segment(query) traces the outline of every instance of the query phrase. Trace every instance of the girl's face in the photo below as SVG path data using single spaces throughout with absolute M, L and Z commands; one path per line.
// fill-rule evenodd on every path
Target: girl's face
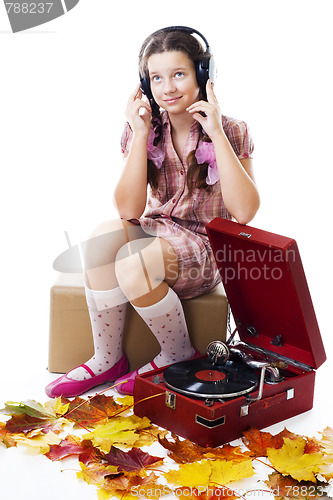
M 186 108 L 200 99 L 200 90 L 196 78 L 194 64 L 184 52 L 176 51 L 168 51 L 161 53 L 151 55 L 148 60 L 148 68 L 152 94 L 158 105 L 164 109 L 170 114 L 177 114 L 186 112 Z

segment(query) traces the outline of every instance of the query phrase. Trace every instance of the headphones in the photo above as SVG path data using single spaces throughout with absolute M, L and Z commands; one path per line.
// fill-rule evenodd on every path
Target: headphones
M 199 35 L 204 42 L 206 47 L 205 55 L 210 57 L 202 58 L 195 62 L 195 67 L 196 77 L 198 85 L 202 91 L 203 97 L 206 101 L 206 84 L 209 78 L 214 82 L 215 74 L 215 66 L 214 59 L 210 51 L 210 48 L 207 39 L 198 31 L 192 28 L 184 26 L 171 26 L 159 30 L 153 33 L 151 37 L 161 32 L 167 32 L 180 31 L 191 34 L 195 34 Z M 139 72 L 142 93 L 143 92 L 150 101 L 153 97 L 151 90 L 150 81 L 149 77 L 145 77 Z

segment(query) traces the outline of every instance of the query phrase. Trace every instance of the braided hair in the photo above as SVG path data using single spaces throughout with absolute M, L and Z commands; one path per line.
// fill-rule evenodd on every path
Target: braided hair
M 179 51 L 185 53 L 195 65 L 196 61 L 205 57 L 209 58 L 211 55 L 206 53 L 199 41 L 191 34 L 179 30 L 173 31 L 165 31 L 162 29 L 147 37 L 142 46 L 139 55 L 139 73 L 149 79 L 148 62 L 149 57 L 154 54 L 158 54 L 169 51 Z M 208 169 L 208 163 L 198 165 L 195 155 L 195 149 L 188 154 L 187 161 L 189 167 L 187 177 L 187 185 L 190 192 L 195 188 L 202 188 L 210 191 L 211 187 L 207 185 L 206 180 Z M 163 132 L 160 109 L 153 97 L 150 101 L 152 112 L 152 124 L 155 134 L 154 145 L 157 146 L 161 141 Z M 147 176 L 148 174 L 148 182 L 154 192 L 158 187 L 158 170 L 153 161 L 148 159 Z M 211 143 L 211 139 L 201 130 L 199 139 Z

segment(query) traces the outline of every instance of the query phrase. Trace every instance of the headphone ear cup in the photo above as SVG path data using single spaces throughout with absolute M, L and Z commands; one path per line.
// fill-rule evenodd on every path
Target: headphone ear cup
M 215 61 L 213 56 L 210 57 L 209 64 L 208 77 L 214 84 L 216 77 L 216 70 Z
M 203 97 L 206 101 L 207 98 L 206 93 L 206 85 L 209 78 L 214 82 L 215 76 L 215 65 L 213 55 L 209 58 L 199 60 L 196 65 L 196 75 L 198 84 L 202 92 Z
M 140 81 L 141 89 L 144 94 L 150 100 L 153 98 L 150 85 L 150 82 L 148 78 L 140 77 Z

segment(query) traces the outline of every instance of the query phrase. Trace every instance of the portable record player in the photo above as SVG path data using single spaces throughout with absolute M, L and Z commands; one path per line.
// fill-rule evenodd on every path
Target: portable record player
M 137 376 L 134 389 L 135 413 L 140 416 L 147 416 L 152 422 L 204 446 L 217 446 L 237 438 L 249 427 L 263 428 L 311 409 L 313 402 L 315 371 L 326 359 L 323 345 L 297 245 L 295 240 L 223 219 L 217 218 L 207 225 L 207 231 L 230 305 L 236 328 L 227 341 L 216 340 L 208 345 L 206 355 Z

